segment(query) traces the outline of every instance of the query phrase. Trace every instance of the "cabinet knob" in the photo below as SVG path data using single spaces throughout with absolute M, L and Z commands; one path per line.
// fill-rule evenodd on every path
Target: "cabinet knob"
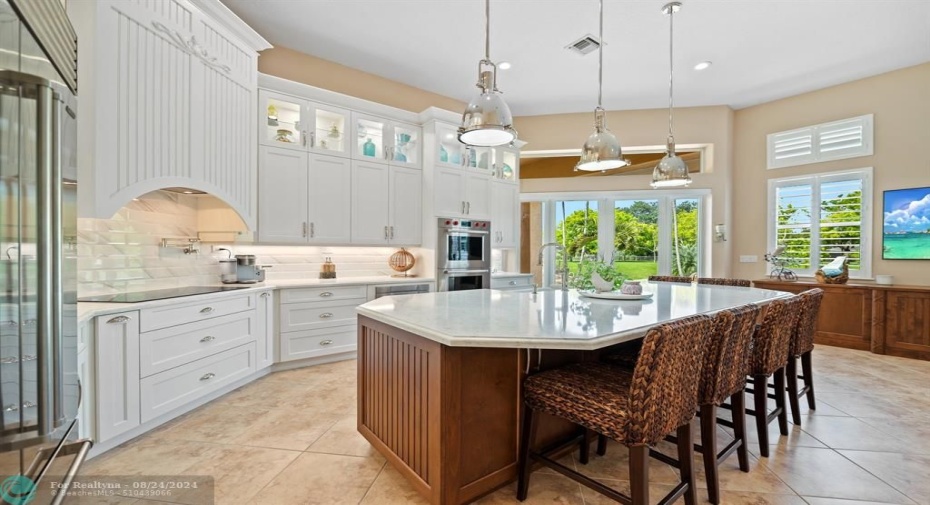
M 333 340 L 326 339 L 328 340 L 324 340 L 319 343 L 320 346 L 324 346 L 331 345 L 333 342 Z
M 319 315 L 319 318 L 323 319 L 328 318 L 330 318 L 334 316 L 334 314 L 329 312 L 327 312 Z
M 107 324 L 120 324 L 125 323 L 131 319 L 131 317 L 123 315 L 119 316 L 117 316 L 112 318 L 107 321 Z
M 209 335 L 200 339 L 200 342 L 203 343 L 210 342 L 216 339 L 215 338 L 214 336 L 209 336 Z
M 318 295 L 321 297 L 332 297 L 334 293 L 330 292 L 323 292 Z
M 206 381 L 211 379 L 215 377 L 216 375 L 217 374 L 210 372 L 212 373 L 203 374 L 205 375 L 201 376 L 199 380 L 202 381 Z

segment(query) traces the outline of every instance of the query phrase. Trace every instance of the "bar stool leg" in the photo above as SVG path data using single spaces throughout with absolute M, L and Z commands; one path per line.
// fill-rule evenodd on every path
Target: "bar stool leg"
M 801 354 L 802 372 L 805 385 L 807 388 L 806 397 L 810 410 L 816 410 L 815 394 L 814 392 L 811 351 Z
M 684 495 L 686 505 L 696 505 L 697 501 L 697 494 L 695 482 L 693 465 L 694 449 L 690 422 L 677 428 L 677 434 L 678 458 L 680 469 L 680 477 L 682 482 L 687 483 L 688 487 Z M 646 495 L 647 501 L 641 503 L 648 503 L 648 495 Z M 648 490 L 648 473 L 647 475 L 647 488 Z M 634 505 L 637 503 L 634 497 Z M 646 452 L 648 456 L 648 447 Z
M 629 447 L 631 497 L 633 505 L 649 505 L 649 460 L 649 449 L 648 445 L 635 445 Z
M 590 445 L 590 439 L 589 435 L 591 435 L 592 431 L 586 428 L 582 428 L 582 437 L 580 447 L 579 462 L 582 464 L 587 465 L 589 461 Z
M 700 416 L 701 432 L 702 458 L 704 465 L 709 502 L 719 505 L 719 482 L 717 460 L 716 425 L 716 406 L 712 404 L 700 406 L 701 412 Z
M 735 439 L 743 441 L 737 449 L 740 470 L 746 472 L 750 472 L 746 434 L 746 425 L 745 402 L 744 394 L 742 391 L 735 394 L 730 397 L 732 410 L 731 411 Z
M 786 366 L 787 392 L 792 415 L 792 421 L 795 425 L 800 426 L 801 422 L 800 404 L 798 396 L 798 381 L 797 358 L 791 355 Z
M 783 367 L 775 372 L 774 376 L 775 388 L 775 398 L 776 408 L 779 409 L 778 418 L 779 429 L 782 436 L 788 436 L 787 408 L 785 399 L 786 395 L 785 368 Z
M 606 436 L 599 434 L 598 437 L 597 447 L 596 451 L 597 455 L 602 456 L 606 455 L 607 446 L 608 442 L 608 438 Z
M 530 458 L 531 448 L 535 439 L 538 425 L 538 416 L 534 410 L 528 407 L 523 407 L 524 414 L 521 441 L 519 463 L 519 473 L 517 495 L 518 500 L 522 501 L 526 499 L 528 491 L 529 481 L 532 465 Z
M 769 445 L 767 423 L 767 377 L 763 374 L 756 374 L 754 377 L 753 391 L 754 401 L 755 418 L 760 448 L 760 455 L 764 457 L 769 457 Z

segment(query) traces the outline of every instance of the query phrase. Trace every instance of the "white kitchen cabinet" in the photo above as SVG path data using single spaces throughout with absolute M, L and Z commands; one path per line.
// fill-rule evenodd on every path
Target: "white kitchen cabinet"
M 97 317 L 95 323 L 96 338 L 94 347 L 95 353 L 96 441 L 101 442 L 111 439 L 140 425 L 140 396 L 139 385 L 140 377 L 139 344 L 140 338 L 139 315 L 137 311 Z
M 422 130 L 419 126 L 400 122 L 381 117 L 360 113 L 352 112 L 355 143 L 353 143 L 352 156 L 356 160 L 372 162 L 390 163 L 396 165 L 417 168 L 422 166 L 420 153 Z
M 517 218 L 519 214 L 519 189 L 517 185 L 494 179 L 491 183 L 491 221 L 492 225 L 491 248 L 514 248 L 519 238 L 519 224 Z
M 348 110 L 319 103 L 265 89 L 259 91 L 259 142 L 264 145 L 302 151 L 306 151 L 335 156 L 346 157 L 350 155 L 351 147 L 346 130 L 349 125 L 350 112 Z
M 438 168 L 434 168 L 434 212 L 437 217 L 454 217 L 480 219 L 490 218 L 490 185 L 491 179 L 489 175 L 461 169 Z
M 269 367 L 275 362 L 275 333 L 274 292 L 269 290 L 259 294 L 256 316 L 256 369 L 261 370 Z
M 260 150 L 258 238 L 260 242 L 291 243 L 349 243 L 350 237 L 351 167 L 348 159 L 332 156 L 307 153 L 285 148 L 262 146 Z
M 256 154 L 255 104 L 257 100 L 257 52 L 271 47 L 268 43 L 215 0 L 156 0 L 144 2 L 102 0 L 94 2 L 68 2 L 69 15 L 81 41 L 78 51 L 81 111 L 78 117 L 78 164 L 80 181 L 79 212 L 82 217 L 108 218 L 136 196 L 164 187 L 186 187 L 206 191 L 230 204 L 250 227 L 255 226 L 256 202 Z
M 357 347 L 357 320 L 356 307 L 367 301 L 367 286 L 336 286 L 321 288 L 299 288 L 282 290 L 280 294 L 279 315 L 280 326 L 279 337 L 280 361 L 285 362 L 356 351 Z
M 422 174 L 420 170 L 369 162 L 354 161 L 352 165 L 352 243 L 357 244 L 384 245 L 382 244 L 419 245 L 422 240 L 421 223 Z

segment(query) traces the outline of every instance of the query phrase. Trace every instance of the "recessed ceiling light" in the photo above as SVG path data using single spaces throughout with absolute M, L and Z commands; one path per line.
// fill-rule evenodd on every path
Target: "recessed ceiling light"
M 502 70 L 506 70 L 510 69 L 512 66 L 511 62 L 506 61 L 502 61 L 497 64 L 498 69 Z
M 694 66 L 694 69 L 700 71 L 700 70 L 704 70 L 708 68 L 712 65 L 712 61 L 702 61 Z

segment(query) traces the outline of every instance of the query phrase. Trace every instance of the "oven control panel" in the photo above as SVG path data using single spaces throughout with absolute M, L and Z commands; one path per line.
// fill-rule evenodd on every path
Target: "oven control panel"
M 488 221 L 470 220 L 466 220 L 454 218 L 439 218 L 439 228 L 449 229 L 470 230 L 477 230 L 486 231 L 491 228 L 491 223 Z

